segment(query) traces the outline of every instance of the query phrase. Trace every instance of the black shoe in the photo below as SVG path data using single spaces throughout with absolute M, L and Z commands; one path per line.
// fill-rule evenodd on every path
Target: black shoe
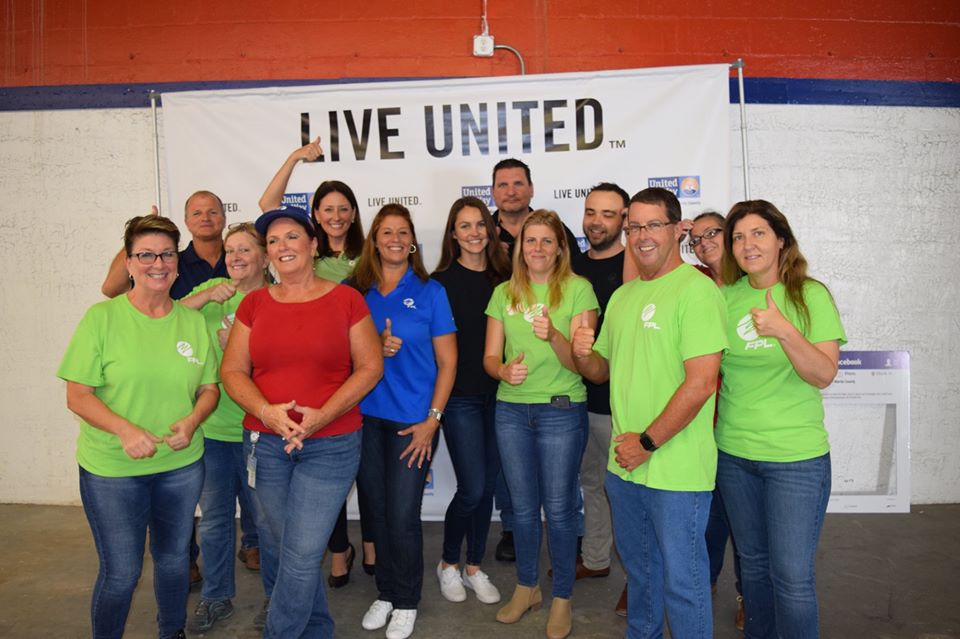
M 495 558 L 500 561 L 513 562 L 516 560 L 516 555 L 515 551 L 512 531 L 502 531 L 501 538 L 496 547 L 495 554 Z
M 343 575 L 336 576 L 331 573 L 328 577 L 328 584 L 330 588 L 340 588 L 345 586 L 349 583 L 350 575 L 356 555 L 354 545 L 351 543 L 348 550 L 349 554 L 347 560 L 347 572 Z
M 234 610 L 232 603 L 229 599 L 220 601 L 213 601 L 201 599 L 194 611 L 193 615 L 189 622 L 188 627 L 191 632 L 196 634 L 203 633 L 211 629 L 218 620 L 228 618 L 233 614 Z
M 253 619 L 253 627 L 257 630 L 262 630 L 264 629 L 269 609 L 270 598 L 265 598 L 261 609 Z

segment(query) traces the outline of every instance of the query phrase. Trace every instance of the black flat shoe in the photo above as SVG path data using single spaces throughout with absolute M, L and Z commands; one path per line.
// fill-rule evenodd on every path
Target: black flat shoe
M 345 586 L 349 583 L 350 576 L 355 558 L 355 549 L 352 543 L 349 546 L 349 553 L 347 561 L 347 572 L 343 575 L 337 576 L 330 574 L 328 578 L 328 584 L 330 588 L 341 588 Z
M 376 563 L 366 563 L 365 558 L 365 551 L 364 553 L 362 564 L 363 571 L 368 575 L 372 576 L 375 575 L 375 569 Z

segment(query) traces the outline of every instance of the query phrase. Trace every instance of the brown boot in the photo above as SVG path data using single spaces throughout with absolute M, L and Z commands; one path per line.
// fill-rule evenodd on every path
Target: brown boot
M 572 627 L 572 619 L 571 602 L 569 598 L 564 598 L 554 597 L 552 602 L 546 629 L 546 636 L 550 639 L 564 639 L 570 634 Z
M 738 595 L 736 599 L 737 601 L 737 611 L 735 617 L 735 628 L 743 632 L 745 623 L 745 611 L 743 599 L 742 595 Z
M 627 608 L 628 594 L 627 585 L 625 584 L 624 588 L 621 594 L 615 607 L 615 614 L 622 617 L 627 617 Z
M 497 612 L 496 619 L 498 622 L 510 624 L 519 621 L 522 616 L 529 610 L 538 611 L 542 604 L 542 597 L 539 585 L 531 587 L 520 585 L 518 583 L 510 601 Z

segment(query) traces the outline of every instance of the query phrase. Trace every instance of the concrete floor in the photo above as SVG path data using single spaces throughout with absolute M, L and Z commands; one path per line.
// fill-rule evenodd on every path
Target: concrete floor
M 916 507 L 910 515 L 828 515 L 819 552 L 818 579 L 823 637 L 840 639 L 877 638 L 960 639 L 960 505 Z M 97 559 L 83 511 L 77 507 L 0 505 L 0 544 L 3 549 L 0 578 L 0 636 L 21 639 L 37 637 L 72 638 L 89 636 L 89 596 L 97 570 Z M 466 603 L 453 604 L 441 599 L 433 571 L 439 552 L 443 524 L 434 522 L 424 524 L 427 561 L 423 599 L 414 637 L 435 639 L 495 636 L 504 639 L 543 636 L 548 607 L 508 627 L 494 622 L 495 606 L 484 606 L 471 596 Z M 624 582 L 622 572 L 616 567 L 610 577 L 577 582 L 574 593 L 574 637 L 601 639 L 624 636 L 625 622 L 611 612 Z M 374 582 L 356 566 L 349 586 L 328 593 L 339 637 L 369 639 L 383 637 L 382 631 L 368 632 L 359 628 L 360 617 L 376 596 Z M 238 566 L 238 593 L 235 614 L 206 634 L 212 639 L 232 637 L 254 639 L 259 635 L 250 624 L 262 601 L 259 576 Z M 157 637 L 151 566 L 148 558 L 127 625 L 127 638 Z M 715 603 L 715 638 L 736 639 L 743 635 L 733 628 L 735 605 L 731 570 L 724 569 Z M 514 583 L 513 565 L 490 561 L 484 568 L 507 597 Z M 497 523 L 491 533 L 491 551 L 498 535 Z M 360 533 L 352 521 L 351 534 L 357 540 Z M 190 597 L 190 610 L 197 603 L 197 592 Z

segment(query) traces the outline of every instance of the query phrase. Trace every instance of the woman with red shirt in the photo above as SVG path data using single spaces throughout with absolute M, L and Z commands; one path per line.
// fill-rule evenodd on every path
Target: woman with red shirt
M 359 462 L 361 417 L 356 404 L 380 379 L 383 368 L 380 341 L 363 298 L 352 289 L 315 276 L 312 261 L 317 249 L 316 230 L 307 212 L 292 206 L 265 212 L 256 222 L 257 229 L 266 239 L 268 255 L 282 283 L 250 293 L 240 304 L 222 363 L 221 374 L 226 392 L 246 411 L 244 441 L 249 480 L 263 516 L 260 532 L 263 561 L 278 560 L 277 576 L 271 592 L 264 637 L 333 637 L 333 623 L 328 611 L 321 570 L 323 554 L 341 506 L 356 475 Z

